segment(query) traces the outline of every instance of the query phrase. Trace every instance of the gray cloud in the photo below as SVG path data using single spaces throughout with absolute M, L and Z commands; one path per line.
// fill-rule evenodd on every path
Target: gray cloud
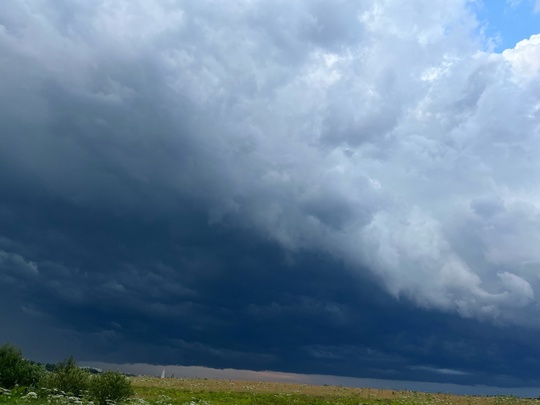
M 249 267 L 241 258 L 231 258 L 227 250 L 239 252 L 212 232 L 237 232 L 276 245 L 287 252 L 281 265 L 294 267 L 295 256 L 317 251 L 338 261 L 355 280 L 373 280 L 389 295 L 420 307 L 466 318 L 536 329 L 540 324 L 537 305 L 539 256 L 538 197 L 539 40 L 536 35 L 499 54 L 486 51 L 467 1 L 419 1 L 414 7 L 395 0 L 379 3 L 307 1 L 222 3 L 142 0 L 85 4 L 78 2 L 7 3 L 0 5 L 0 184 L 7 194 L 0 202 L 0 265 L 4 285 L 23 279 L 27 289 L 41 283 L 40 300 L 58 300 L 58 319 L 66 308 L 85 307 L 92 299 L 109 303 L 130 296 L 120 307 L 133 317 L 180 318 L 195 325 L 198 315 L 213 325 L 201 285 L 232 269 L 223 262 Z M 273 317 L 280 313 L 332 315 L 338 328 L 350 324 L 350 309 L 340 304 L 305 301 L 248 303 L 248 316 Z M 106 341 L 122 335 L 109 323 L 96 332 Z M 96 320 L 106 310 L 96 303 Z M 198 341 L 201 353 L 209 345 Z M 223 351 L 234 357 L 234 347 Z

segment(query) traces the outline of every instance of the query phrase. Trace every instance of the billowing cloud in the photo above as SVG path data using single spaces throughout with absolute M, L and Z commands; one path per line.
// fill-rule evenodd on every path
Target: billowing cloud
M 188 326 L 206 318 L 208 327 L 225 322 L 210 317 L 204 294 L 216 291 L 206 283 L 225 274 L 235 277 L 232 265 L 266 274 L 271 271 L 252 257 L 231 257 L 242 250 L 219 232 L 233 232 L 245 244 L 251 238 L 278 246 L 286 258 L 280 265 L 294 267 L 298 256 L 315 252 L 332 257 L 355 283 L 374 283 L 390 296 L 424 309 L 503 326 L 508 324 L 537 329 L 540 325 L 536 296 L 540 287 L 539 185 L 540 43 L 536 35 L 499 54 L 486 50 L 473 13 L 465 0 L 418 1 L 413 5 L 394 0 L 378 2 L 274 1 L 205 2 L 174 1 L 8 2 L 0 4 L 0 185 L 7 192 L 0 202 L 0 265 L 5 283 L 17 275 L 28 285 L 41 285 L 42 306 L 53 296 L 66 304 L 52 311 L 58 319 L 96 299 L 104 303 L 125 300 L 120 308 L 133 318 L 130 328 L 138 329 L 136 314 L 148 319 L 183 318 Z M 336 329 L 351 324 L 353 308 L 340 302 L 323 303 L 306 297 L 271 299 L 238 306 L 247 316 L 272 318 L 283 312 L 309 318 L 312 313 L 334 320 Z M 98 334 L 103 341 L 119 340 L 121 324 L 109 323 Z M 306 353 L 325 355 L 329 342 L 312 342 Z M 185 338 L 180 345 L 206 352 L 210 344 Z M 98 320 L 107 310 L 96 304 L 94 315 Z M 232 312 L 220 315 L 231 323 Z M 236 357 L 235 347 L 223 352 Z
M 502 54 L 505 59 L 510 62 L 515 73 L 524 78 L 534 78 L 538 73 L 540 69 L 540 35 L 532 35 L 529 39 L 525 39 L 516 44 L 515 48 L 505 50 Z

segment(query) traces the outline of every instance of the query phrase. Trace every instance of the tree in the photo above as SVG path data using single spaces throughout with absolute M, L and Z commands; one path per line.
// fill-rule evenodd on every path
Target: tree
M 56 388 L 67 393 L 70 393 L 76 396 L 80 396 L 88 389 L 89 381 L 89 373 L 83 369 L 79 368 L 74 360 L 73 356 L 71 356 L 66 359 L 55 366 L 52 372 L 48 374 L 44 381 L 44 386 L 51 388 Z
M 9 343 L 6 343 L 0 347 L 0 387 L 10 389 L 17 385 L 22 386 L 37 386 L 45 372 L 44 368 L 23 358 L 21 349 L 17 348 Z

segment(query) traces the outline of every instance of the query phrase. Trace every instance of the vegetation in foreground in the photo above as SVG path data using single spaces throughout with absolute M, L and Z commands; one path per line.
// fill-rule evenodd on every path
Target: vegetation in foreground
M 134 394 L 130 380 L 120 372 L 110 371 L 92 376 L 87 370 L 78 367 L 74 359 L 70 357 L 54 366 L 50 372 L 45 366 L 30 361 L 23 358 L 21 350 L 9 344 L 4 344 L 0 349 L 0 404 L 79 404 L 106 405 L 125 401 Z
M 538 404 L 537 400 L 512 397 L 501 397 L 457 396 L 446 394 L 432 394 L 404 391 L 379 390 L 360 388 L 265 382 L 196 379 L 139 377 L 128 378 L 119 372 L 110 371 L 92 376 L 85 370 L 78 367 L 72 357 L 57 364 L 51 371 L 47 371 L 43 366 L 24 359 L 20 350 L 10 345 L 5 345 L 0 348 L 0 404 L 101 405 L 126 404 L 153 405 L 242 405 L 252 404 L 299 405 L 327 405 L 331 404 L 348 405 L 372 404 L 389 405 L 491 405 L 513 405 Z

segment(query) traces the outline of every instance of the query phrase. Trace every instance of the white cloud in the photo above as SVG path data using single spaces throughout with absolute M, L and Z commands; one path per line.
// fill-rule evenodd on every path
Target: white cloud
M 503 51 L 502 55 L 511 64 L 513 69 L 517 76 L 527 78 L 535 78 L 540 70 L 540 34 L 536 35 L 532 35 L 529 39 L 525 39 L 517 43 L 514 48 Z
M 413 7 L 396 0 L 369 3 L 298 1 L 290 2 L 231 2 L 146 1 L 81 4 L 7 2 L 0 4 L 0 51 L 4 56 L 0 69 L 7 90 L 0 97 L 3 106 L 0 148 L 18 159 L 9 161 L 14 173 L 31 173 L 52 192 L 84 204 L 137 204 L 141 195 L 190 195 L 208 209 L 210 221 L 226 221 L 270 236 L 290 249 L 320 249 L 344 259 L 360 271 L 369 270 L 391 294 L 408 297 L 422 306 L 457 312 L 463 316 L 540 325 L 534 302 L 535 292 L 540 286 L 537 223 L 540 189 L 538 120 L 540 116 L 538 37 L 534 36 L 500 55 L 481 52 L 473 33 L 477 25 L 464 0 L 417 1 Z M 163 210 L 175 205 L 163 202 Z

